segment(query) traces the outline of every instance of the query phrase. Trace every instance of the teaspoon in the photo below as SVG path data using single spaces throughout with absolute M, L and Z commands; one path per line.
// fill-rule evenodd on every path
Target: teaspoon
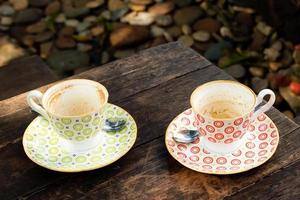
M 126 124 L 126 120 L 122 119 L 116 119 L 110 118 L 112 119 L 106 119 L 104 125 L 102 129 L 103 130 L 107 132 L 117 131 L 122 129 L 124 128 Z
M 198 138 L 199 134 L 200 133 L 196 130 L 181 130 L 183 131 L 175 132 L 173 134 L 173 138 L 176 142 L 185 143 L 190 143 L 194 141 Z

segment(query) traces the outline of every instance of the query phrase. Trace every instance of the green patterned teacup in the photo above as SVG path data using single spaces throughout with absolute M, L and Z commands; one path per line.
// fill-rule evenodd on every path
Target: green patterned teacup
M 103 120 L 104 122 L 103 110 L 108 100 L 108 93 L 106 88 L 98 82 L 84 79 L 74 79 L 61 82 L 51 87 L 43 94 L 36 90 L 29 92 L 27 98 L 27 102 L 32 109 L 42 115 L 52 126 L 60 136 L 71 142 L 71 141 L 77 144 L 84 142 L 92 141 L 101 128 Z M 39 104 L 38 105 L 35 101 L 36 99 Z

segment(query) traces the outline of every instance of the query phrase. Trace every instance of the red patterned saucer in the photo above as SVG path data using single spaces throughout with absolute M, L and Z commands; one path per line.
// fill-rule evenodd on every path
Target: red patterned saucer
M 175 142 L 172 137 L 173 133 L 184 129 L 196 129 L 194 121 L 194 115 L 191 109 L 188 109 L 176 117 L 170 124 L 167 129 L 165 137 L 165 143 L 170 154 L 179 162 L 186 167 L 199 172 L 211 174 L 231 174 L 243 172 L 259 166 L 271 158 L 274 153 L 275 152 L 279 142 L 279 133 L 277 128 L 270 118 L 266 115 L 262 114 L 250 125 L 249 132 L 246 133 L 244 137 L 246 137 L 243 144 L 238 149 L 231 153 L 222 154 L 210 152 L 207 149 L 203 148 L 201 137 L 192 143 L 186 144 Z M 262 129 L 259 127 L 267 127 L 266 129 Z

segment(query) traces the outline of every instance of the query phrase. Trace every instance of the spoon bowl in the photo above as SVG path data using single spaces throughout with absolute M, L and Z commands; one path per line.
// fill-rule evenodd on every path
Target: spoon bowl
M 176 142 L 183 143 L 190 143 L 194 141 L 198 138 L 199 134 L 200 133 L 196 130 L 181 130 L 183 131 L 175 132 L 173 134 L 173 138 Z

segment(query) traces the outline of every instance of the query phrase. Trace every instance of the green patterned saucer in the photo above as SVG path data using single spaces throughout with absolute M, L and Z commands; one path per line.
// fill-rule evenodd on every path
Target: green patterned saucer
M 104 111 L 104 118 L 112 118 L 116 117 L 125 119 L 127 122 L 125 128 L 119 131 L 109 133 L 102 131 L 98 133 L 94 140 L 97 141 L 96 145 L 90 148 L 82 150 L 71 148 L 68 142 L 57 134 L 53 129 L 47 120 L 40 116 L 39 116 L 32 121 L 25 131 L 23 138 L 23 146 L 26 154 L 32 161 L 41 166 L 55 171 L 66 172 L 76 172 L 92 170 L 103 167 L 112 163 L 119 159 L 130 150 L 135 142 L 137 135 L 137 126 L 132 116 L 123 109 L 117 106 L 108 103 Z

